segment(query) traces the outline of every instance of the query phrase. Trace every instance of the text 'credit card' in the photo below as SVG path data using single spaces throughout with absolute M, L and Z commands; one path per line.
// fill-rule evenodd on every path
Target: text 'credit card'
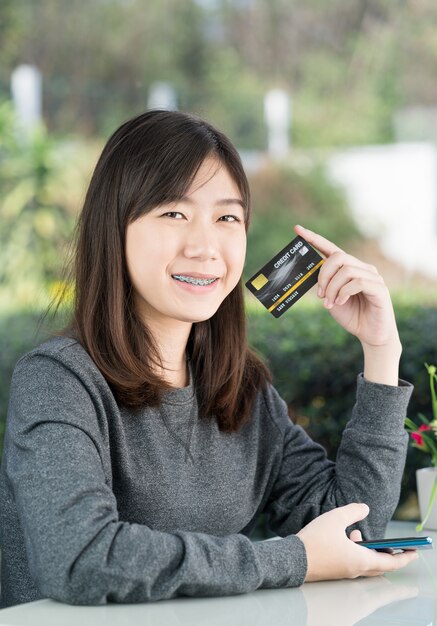
M 274 317 L 279 317 L 312 287 L 316 284 L 319 272 L 324 260 L 312 246 L 299 236 L 292 241 L 246 282 L 246 286 L 260 301 Z

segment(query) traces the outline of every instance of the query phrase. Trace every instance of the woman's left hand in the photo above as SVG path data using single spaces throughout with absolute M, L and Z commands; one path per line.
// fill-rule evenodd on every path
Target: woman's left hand
M 294 230 L 327 257 L 320 271 L 318 281 L 318 296 L 324 300 L 324 305 L 336 321 L 349 332 L 354 335 L 361 341 L 364 351 L 371 350 L 391 349 L 400 346 L 399 338 L 392 303 L 388 289 L 376 268 L 361 261 L 345 252 L 330 241 L 312 231 L 297 225 Z

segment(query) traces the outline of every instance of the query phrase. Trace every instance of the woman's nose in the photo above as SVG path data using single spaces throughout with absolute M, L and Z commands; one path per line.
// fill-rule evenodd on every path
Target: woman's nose
M 218 243 L 217 238 L 214 232 L 214 226 L 210 224 L 197 223 L 197 224 L 192 223 L 187 230 L 184 246 L 184 255 L 188 258 L 198 258 L 202 260 L 217 258 L 218 254 Z

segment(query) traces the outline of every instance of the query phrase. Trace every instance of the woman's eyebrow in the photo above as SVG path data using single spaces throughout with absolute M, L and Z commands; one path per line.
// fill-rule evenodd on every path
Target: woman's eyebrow
M 216 202 L 215 205 L 218 206 L 226 206 L 234 204 L 238 204 L 239 205 L 244 209 L 245 209 L 245 205 L 243 201 L 241 199 L 233 198 L 228 198 L 226 199 L 222 199 Z
M 246 208 L 244 203 L 241 199 L 237 198 L 224 198 L 215 202 L 213 206 L 227 206 L 236 204 L 240 206 L 244 209 Z M 182 196 L 179 201 L 182 202 L 193 205 L 197 203 L 188 196 Z

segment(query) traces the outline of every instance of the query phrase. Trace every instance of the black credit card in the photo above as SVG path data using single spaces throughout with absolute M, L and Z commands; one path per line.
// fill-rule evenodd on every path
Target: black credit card
M 255 295 L 274 317 L 279 317 L 304 295 L 317 281 L 319 272 L 324 260 L 306 240 L 298 236 L 278 253 L 252 277 L 245 283 L 247 288 Z

